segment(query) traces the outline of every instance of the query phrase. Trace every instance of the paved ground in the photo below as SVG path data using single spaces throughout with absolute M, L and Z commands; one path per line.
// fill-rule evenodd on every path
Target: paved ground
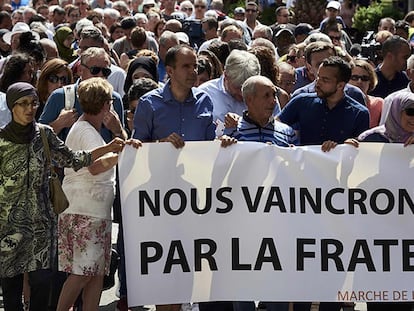
M 103 292 L 101 297 L 99 311 L 116 311 L 116 304 L 119 299 L 116 295 L 116 291 L 118 287 L 118 279 L 116 274 L 115 279 L 117 284 L 112 288 Z M 155 306 L 146 306 L 144 308 L 136 307 L 131 310 L 138 311 L 155 311 Z M 118 232 L 118 227 L 115 223 L 113 226 L 112 241 L 115 245 L 116 241 L 116 237 Z M 366 311 L 366 303 L 357 303 L 355 309 L 359 311 Z M 3 300 L 1 294 L 1 288 L 0 291 L 0 311 L 4 311 L 3 306 Z

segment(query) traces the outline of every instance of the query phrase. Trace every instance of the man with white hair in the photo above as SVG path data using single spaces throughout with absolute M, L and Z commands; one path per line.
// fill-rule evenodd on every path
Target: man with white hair
M 103 11 L 104 15 L 103 22 L 107 27 L 109 29 L 111 25 L 120 20 L 120 13 L 116 9 L 110 8 L 105 8 Z
M 166 73 L 167 75 L 165 64 L 165 57 L 168 50 L 170 48 L 174 46 L 179 44 L 179 40 L 176 34 L 170 31 L 164 31 L 160 37 L 159 42 L 159 49 L 158 58 L 159 56 L 158 70 L 160 82 L 165 82 L 166 78 Z
M 224 122 L 225 116 L 229 111 L 241 115 L 248 108 L 244 102 L 241 89 L 242 85 L 249 77 L 260 74 L 260 64 L 256 56 L 246 51 L 237 50 L 233 50 L 228 57 L 226 61 L 223 75 L 220 78 L 209 81 L 201 85 L 200 88 L 210 95 L 213 102 L 213 117 L 214 121 L 220 120 L 219 121 Z

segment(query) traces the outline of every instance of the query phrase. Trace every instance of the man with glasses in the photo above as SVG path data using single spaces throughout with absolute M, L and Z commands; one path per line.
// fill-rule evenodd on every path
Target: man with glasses
M 195 0 L 194 3 L 194 10 L 195 8 L 194 15 L 194 19 L 201 20 L 204 18 L 204 14 L 206 13 L 207 9 L 207 1 L 205 0 Z
M 39 122 L 50 125 L 62 140 L 65 140 L 70 128 L 77 119 L 82 114 L 82 110 L 76 95 L 76 92 L 79 82 L 94 77 L 101 77 L 107 79 L 111 72 L 110 66 L 111 64 L 108 54 L 101 48 L 91 47 L 82 53 L 80 60 L 79 72 L 80 78 L 73 86 L 75 93 L 73 107 L 72 109 L 65 109 L 65 93 L 63 88 L 56 89 L 50 96 L 40 117 Z M 101 133 L 102 137 L 108 142 L 114 137 L 126 138 L 126 133 L 124 129 L 124 117 L 123 108 L 120 95 L 113 91 L 114 102 L 113 107 L 105 118 Z

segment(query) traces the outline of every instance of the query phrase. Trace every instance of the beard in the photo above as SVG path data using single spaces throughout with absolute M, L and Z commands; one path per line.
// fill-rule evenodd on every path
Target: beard
M 322 99 L 326 99 L 335 94 L 337 91 L 336 89 L 331 91 L 324 91 L 317 87 L 316 86 L 315 90 L 317 94 L 317 96 L 321 98 Z

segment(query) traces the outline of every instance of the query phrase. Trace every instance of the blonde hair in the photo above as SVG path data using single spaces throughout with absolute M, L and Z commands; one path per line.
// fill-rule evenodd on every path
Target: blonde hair
M 79 99 L 80 104 L 84 113 L 92 115 L 97 115 L 101 111 L 103 107 L 108 101 L 112 100 L 112 96 L 113 88 L 111 84 L 105 79 L 98 77 L 94 77 L 83 81 L 80 83 L 77 91 Z

